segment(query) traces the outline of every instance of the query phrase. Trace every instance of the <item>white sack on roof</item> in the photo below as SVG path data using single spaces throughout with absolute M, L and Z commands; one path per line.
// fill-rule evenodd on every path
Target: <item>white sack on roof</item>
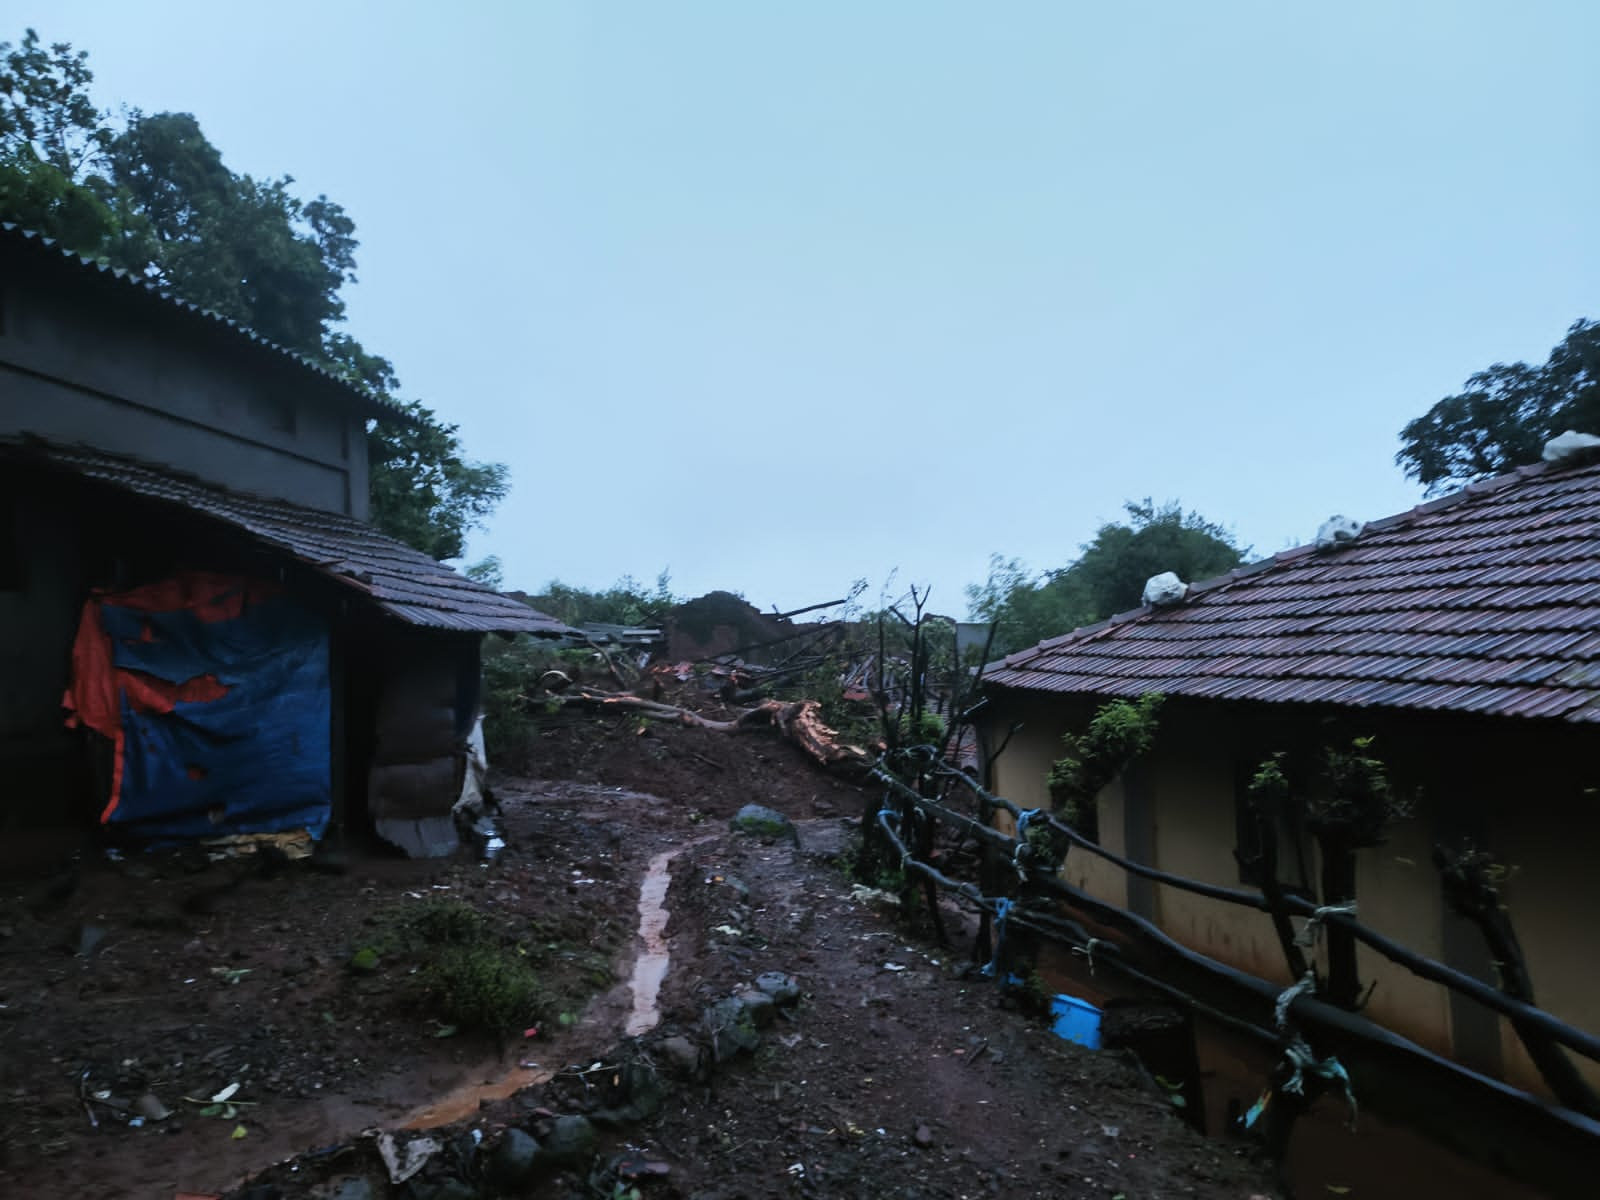
M 1342 514 L 1336 514 L 1324 522 L 1318 529 L 1315 540 L 1316 549 L 1329 549 L 1352 541 L 1360 535 L 1364 528 L 1364 523 Z
M 1188 584 L 1181 580 L 1176 573 L 1169 571 L 1150 577 L 1143 590 L 1142 602 L 1147 605 L 1158 607 L 1168 606 L 1180 603 L 1186 595 Z
M 1590 434 L 1569 430 L 1545 442 L 1541 458 L 1546 462 L 1557 462 L 1578 453 L 1600 449 L 1600 438 Z

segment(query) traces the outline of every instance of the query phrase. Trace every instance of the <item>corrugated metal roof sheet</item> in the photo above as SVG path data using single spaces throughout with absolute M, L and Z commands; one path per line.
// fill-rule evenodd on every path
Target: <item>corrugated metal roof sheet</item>
M 1531 466 L 1368 525 L 1358 540 L 1327 552 L 1304 546 L 1193 587 L 1184 603 L 1170 609 L 1141 609 L 1039 644 L 992 667 L 985 678 L 991 685 L 1028 690 L 1133 697 L 1150 690 L 1190 697 L 1464 711 L 1588 722 L 1600 721 L 1600 464 Z
M 0 222 L 0 235 L 9 246 L 50 267 L 80 273 L 83 277 L 103 279 L 123 287 L 142 300 L 154 301 L 175 313 L 202 320 L 260 349 L 281 357 L 292 365 L 348 392 L 353 405 L 370 415 L 409 423 L 415 419 L 404 408 L 371 392 L 302 355 L 264 337 L 236 321 L 190 302 L 122 268 L 115 268 L 75 253 L 55 240 L 12 222 Z
M 386 612 L 409 624 L 455 631 L 562 635 L 574 632 L 559 621 L 484 586 L 352 517 L 225 490 L 154 466 L 91 449 L 30 443 L 24 446 L 0 447 L 0 455 L 44 463 L 116 489 L 182 508 L 237 528 L 271 549 L 282 552 L 357 591 Z

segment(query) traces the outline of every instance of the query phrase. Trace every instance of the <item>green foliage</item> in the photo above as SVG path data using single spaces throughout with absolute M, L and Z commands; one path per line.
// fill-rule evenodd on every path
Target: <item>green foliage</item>
M 503 567 L 498 555 L 490 555 L 479 561 L 466 566 L 461 570 L 464 575 L 495 590 L 501 590 L 504 586 Z
M 885 854 L 879 852 L 859 834 L 849 839 L 839 855 L 838 864 L 845 876 L 853 882 L 899 897 L 908 889 L 908 878 L 903 868 L 897 863 L 889 863 Z
M 1208 578 L 1238 567 L 1250 551 L 1239 546 L 1228 529 L 1172 502 L 1158 506 L 1149 498 L 1125 504 L 1128 524 L 1104 524 L 1073 564 L 1035 577 L 1017 560 L 993 556 L 985 584 L 967 588 L 972 619 L 997 624 L 994 654 L 1007 654 L 1137 606 L 1150 576 L 1172 570 L 1188 582 Z
M 944 741 L 947 727 L 944 719 L 936 713 L 924 711 L 914 722 L 909 712 L 899 717 L 899 745 L 904 746 L 941 746 Z
M 441 1020 L 465 1029 L 479 1029 L 496 1034 L 507 1034 L 537 1019 L 546 1002 L 533 969 L 508 948 L 482 943 L 444 946 L 420 974 L 433 1009 Z
M 341 207 L 324 196 L 305 201 L 292 192 L 293 178 L 258 179 L 231 171 L 192 114 L 129 112 L 119 129 L 91 101 L 87 54 L 62 43 L 44 46 L 31 28 L 17 45 L 0 42 L 0 217 L 59 240 L 68 249 L 128 270 L 312 360 L 385 399 L 394 400 L 399 385 L 391 365 L 336 328 L 345 316 L 342 285 L 355 282 L 355 224 Z M 508 492 L 506 467 L 465 459 L 454 425 L 445 424 L 414 400 L 407 407 L 411 423 L 389 422 L 369 432 L 374 524 L 436 558 L 458 557 L 468 531 L 483 521 Z
M 1253 807 L 1259 812 L 1272 813 L 1280 811 L 1287 802 L 1290 794 L 1288 780 L 1283 770 L 1284 752 L 1278 752 L 1263 761 L 1248 785 L 1248 794 Z
M 372 518 L 377 527 L 437 559 L 457 558 L 462 554 L 467 533 L 486 518 L 509 491 L 508 469 L 502 464 L 473 462 L 463 457 L 456 426 L 442 423 L 418 401 L 404 406 L 414 419 L 411 423 L 378 422 L 368 431 L 368 445 Z
M 1384 762 L 1370 753 L 1375 740 L 1370 737 L 1354 738 L 1348 750 L 1330 749 L 1325 753 L 1324 768 L 1330 787 L 1328 792 L 1311 800 L 1307 808 L 1309 826 L 1318 837 L 1332 836 L 1354 847 L 1369 847 L 1381 844 L 1386 825 L 1410 815 L 1413 803 L 1393 790 Z
M 658 626 L 678 601 L 671 591 L 670 573 L 663 569 L 658 575 L 653 589 L 649 590 L 631 575 L 625 575 L 608 589 L 590 590 L 553 580 L 538 594 L 527 597 L 527 602 L 535 608 L 569 625 L 577 625 L 588 622 L 634 626 Z
M 1403 428 L 1396 462 L 1433 494 L 1540 460 L 1545 441 L 1568 430 L 1600 434 L 1600 323 L 1580 318 L 1542 366 L 1496 363 L 1467 379 L 1464 392 L 1446 397 Z
M 1099 791 L 1117 777 L 1133 759 L 1148 750 L 1159 727 L 1158 714 L 1165 698 L 1156 693 L 1146 693 L 1137 702 L 1115 701 L 1100 707 L 1084 733 L 1063 737 L 1069 752 L 1052 765 L 1047 782 L 1053 805 L 1077 825 L 1084 819 L 1084 809 L 1093 806 Z
M 461 900 L 429 900 L 393 910 L 384 917 L 386 954 L 410 958 L 418 964 L 415 979 L 425 1003 L 440 1020 L 460 1028 L 504 1034 L 533 1023 L 547 1003 L 536 974 L 524 951 L 496 932 L 486 916 Z
M 588 656 L 591 652 L 553 648 L 549 641 L 523 634 L 512 639 L 490 638 L 483 644 L 482 665 L 485 746 L 489 761 L 511 770 L 525 769 L 530 761 L 531 741 L 538 713 L 528 705 L 526 698 L 535 691 L 543 674 L 555 668 L 571 674 L 573 656 Z

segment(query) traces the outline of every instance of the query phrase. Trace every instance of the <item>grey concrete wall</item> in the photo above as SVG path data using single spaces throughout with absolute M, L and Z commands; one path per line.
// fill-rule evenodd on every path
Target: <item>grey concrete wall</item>
M 368 515 L 366 448 L 363 423 L 338 386 L 243 347 L 229 348 L 226 338 L 195 336 L 106 296 L 64 290 L 53 280 L 24 275 L 7 281 L 0 297 L 0 436 L 31 434 L 55 441 L 85 444 L 167 465 L 217 484 L 364 518 Z
M 59 792 L 70 769 L 68 736 L 63 724 L 62 696 L 68 681 L 70 654 L 85 587 L 74 516 L 0 484 L 0 520 L 9 527 L 0 531 L 0 549 L 17 557 L 20 573 L 7 572 L 0 590 L 0 828 L 40 807 L 66 804 Z

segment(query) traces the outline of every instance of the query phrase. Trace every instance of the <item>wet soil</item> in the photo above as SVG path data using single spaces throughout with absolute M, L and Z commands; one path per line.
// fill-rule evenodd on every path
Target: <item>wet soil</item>
M 629 1032 L 702 1038 L 701 1011 L 768 970 L 795 975 L 804 995 L 746 1054 L 675 1088 L 652 1119 L 609 1135 L 605 1148 L 645 1156 L 668 1169 L 638 1184 L 645 1197 L 836 1196 L 1246 1197 L 1270 1193 L 1270 1172 L 1238 1144 L 1201 1139 L 1178 1120 L 1160 1089 L 1124 1060 L 1064 1043 L 970 972 L 964 945 L 940 948 L 883 906 L 856 897 L 832 859 L 868 797 L 823 773 L 768 731 L 735 736 L 611 718 L 558 723 L 536 737 L 533 756 L 549 779 L 497 778 L 507 848 L 492 862 L 417 863 L 353 854 L 347 870 L 327 875 L 296 864 L 265 877 L 246 865 L 161 856 L 114 863 L 85 854 L 75 872 L 44 863 L 36 877 L 0 886 L 0 1196 L 134 1198 L 221 1193 L 292 1154 L 339 1145 L 363 1129 L 455 1123 L 493 1142 L 503 1125 L 585 1104 L 586 1077 L 568 1068 L 612 1060 Z M 437 896 L 457 897 L 526 932 L 526 948 L 551 996 L 521 1037 L 449 1036 L 421 1003 L 406 963 L 384 960 L 370 974 L 351 970 L 352 955 L 380 938 L 387 912 Z M 801 845 L 731 833 L 727 817 L 748 802 L 765 803 L 801 823 Z M 90 1089 L 129 1103 L 149 1091 L 177 1115 L 134 1129 L 102 1104 L 92 1127 L 79 1091 L 86 1070 Z M 287 1195 L 306 1195 L 338 1172 L 313 1158 L 277 1170 Z M 641 948 L 666 956 L 654 1012 L 632 985 Z M 650 919 L 651 897 L 639 892 L 652 861 L 668 873 L 663 925 Z M 527 1195 L 590 1195 L 578 1178 L 551 1177 Z M 237 1082 L 232 1111 L 208 1117 L 210 1097 Z

